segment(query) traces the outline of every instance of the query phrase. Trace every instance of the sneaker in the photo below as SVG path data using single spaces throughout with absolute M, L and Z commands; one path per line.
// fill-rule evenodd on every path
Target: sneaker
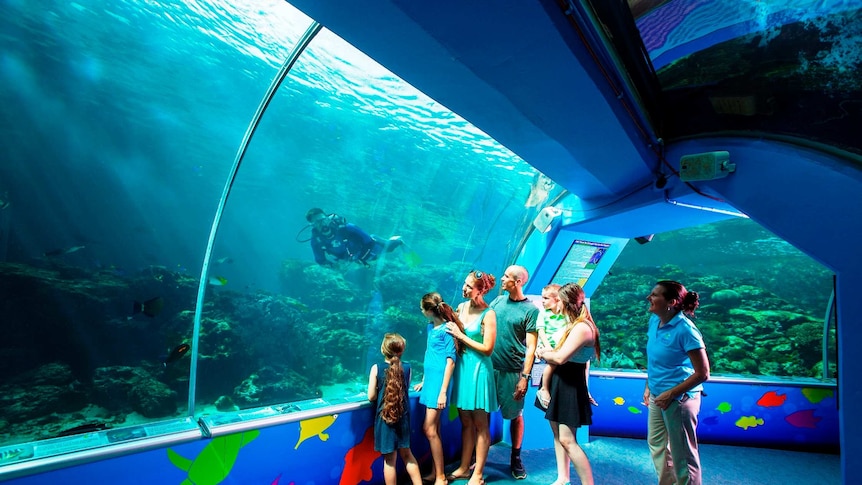
M 527 473 L 522 463 L 520 457 L 516 457 L 511 460 L 510 468 L 512 475 L 515 479 L 520 480 L 527 478 Z

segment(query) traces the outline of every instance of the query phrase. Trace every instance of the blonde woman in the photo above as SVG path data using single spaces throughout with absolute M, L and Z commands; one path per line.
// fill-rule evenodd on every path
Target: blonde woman
M 591 466 L 588 458 L 577 442 L 576 429 L 582 425 L 590 425 L 592 413 L 586 377 L 586 366 L 593 357 L 599 358 L 600 350 L 599 332 L 585 303 L 585 296 L 582 288 L 573 282 L 560 287 L 559 296 L 568 323 L 554 350 L 540 349 L 539 356 L 556 367 L 550 380 L 550 401 L 544 417 L 549 420 L 554 437 L 557 460 L 558 477 L 554 484 L 559 485 L 568 483 L 568 465 L 565 461 L 566 456 L 570 459 L 582 484 L 594 485 Z

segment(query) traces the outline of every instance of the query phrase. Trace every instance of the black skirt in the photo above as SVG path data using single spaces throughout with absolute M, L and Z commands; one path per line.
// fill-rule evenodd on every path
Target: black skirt
M 580 363 L 568 362 L 556 367 L 552 375 L 549 388 L 550 398 L 550 403 L 545 413 L 546 419 L 566 425 L 573 429 L 583 425 L 590 425 L 592 421 L 592 411 L 589 399 L 585 373 L 586 363 Z

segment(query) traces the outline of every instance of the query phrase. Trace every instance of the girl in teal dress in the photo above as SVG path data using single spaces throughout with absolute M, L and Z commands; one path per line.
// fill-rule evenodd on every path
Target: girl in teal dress
M 457 345 L 453 337 L 446 330 L 445 322 L 453 322 L 460 328 L 464 328 L 451 306 L 444 302 L 440 294 L 433 292 L 423 296 L 420 302 L 420 308 L 424 316 L 431 319 L 427 329 L 427 345 L 425 355 L 423 381 L 415 386 L 413 390 L 420 391 L 419 403 L 426 406 L 426 413 L 422 428 L 429 441 L 433 465 L 431 476 L 424 477 L 423 481 L 432 482 L 436 485 L 446 485 L 443 449 L 440 437 L 440 418 L 449 403 L 457 354 L 465 352 L 463 345 Z
M 453 322 L 446 323 L 447 331 L 466 348 L 456 365 L 455 374 L 455 384 L 452 401 L 457 406 L 462 425 L 462 453 L 460 466 L 446 477 L 449 482 L 459 479 L 469 479 L 468 485 L 484 485 L 484 468 L 490 447 L 489 414 L 498 408 L 492 361 L 490 357 L 493 351 L 497 334 L 496 315 L 484 300 L 484 295 L 495 286 L 495 276 L 479 271 L 471 271 L 467 276 L 462 287 L 462 295 L 469 300 L 459 305 L 458 316 L 463 325 L 463 329 Z M 474 448 L 477 458 L 471 475 L 470 468 Z

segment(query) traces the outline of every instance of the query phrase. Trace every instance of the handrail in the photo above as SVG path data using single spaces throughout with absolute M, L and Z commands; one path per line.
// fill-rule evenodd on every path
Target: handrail
M 833 288 L 828 302 L 823 326 L 822 349 L 822 379 L 829 379 L 829 373 L 828 366 L 829 362 L 828 353 L 828 332 L 834 310 L 835 294 L 834 283 Z
M 188 415 L 194 417 L 198 350 L 202 309 L 208 281 L 208 271 L 215 240 L 225 205 L 250 141 L 258 126 L 265 111 L 279 87 L 298 58 L 322 27 L 318 22 L 313 21 L 285 61 L 270 85 L 244 135 L 226 183 L 215 214 L 204 257 L 195 309 L 192 341 L 191 346 L 191 361 L 189 381 Z

